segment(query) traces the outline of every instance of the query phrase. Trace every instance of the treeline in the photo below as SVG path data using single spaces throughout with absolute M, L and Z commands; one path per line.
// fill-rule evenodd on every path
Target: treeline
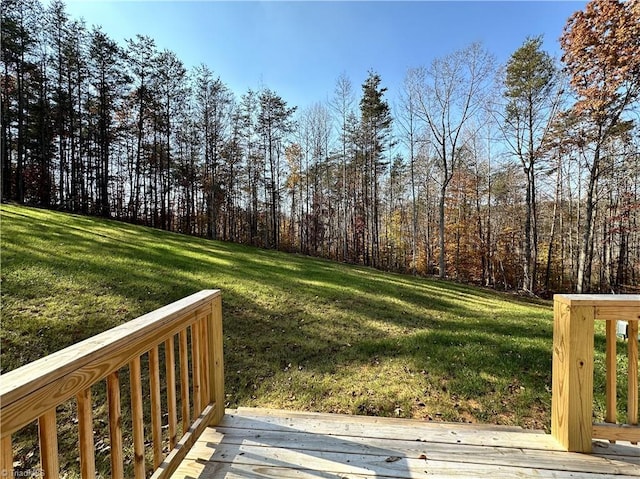
M 267 88 L 235 94 L 204 64 L 188 71 L 174 52 L 158 50 L 152 38 L 139 35 L 120 46 L 98 27 L 90 29 L 80 20 L 69 18 L 61 1 L 54 1 L 45 7 L 36 0 L 2 0 L 2 159 L 2 200 L 113 218 L 194 235 L 320 256 L 395 271 L 444 276 L 503 289 L 519 289 L 540 295 L 553 291 L 626 291 L 640 285 L 640 146 L 638 100 L 640 93 L 640 9 L 638 1 L 594 0 L 570 18 L 560 41 L 564 52 L 561 65 L 541 49 L 541 38 L 528 38 L 503 67 L 478 43 L 407 72 L 404 86 L 391 100 L 380 76 L 371 71 L 358 92 L 344 74 L 337 78 L 332 99 L 300 109 L 289 105 L 278 93 Z

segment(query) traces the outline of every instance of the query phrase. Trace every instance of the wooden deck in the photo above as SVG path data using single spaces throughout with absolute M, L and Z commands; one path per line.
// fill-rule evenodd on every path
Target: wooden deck
M 416 478 L 521 478 L 525 477 L 548 478 L 623 478 L 640 477 L 640 446 L 594 441 L 593 454 L 565 453 L 551 436 L 542 432 L 502 426 L 438 423 L 410 420 L 244 408 L 228 411 L 219 426 L 206 429 L 172 477 L 183 479 L 256 479 L 279 478 L 313 479 Z

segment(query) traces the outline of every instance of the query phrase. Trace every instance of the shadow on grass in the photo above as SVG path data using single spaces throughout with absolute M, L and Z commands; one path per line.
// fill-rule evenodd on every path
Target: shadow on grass
M 259 392 L 285 396 L 292 393 L 283 385 L 297 370 L 314 375 L 345 375 L 355 381 L 362 368 L 376 368 L 377 364 L 391 359 L 419 376 L 415 388 L 449 397 L 475 399 L 493 395 L 494 404 L 513 387 L 534 391 L 533 401 L 547 402 L 551 371 L 551 311 L 547 305 L 532 304 L 515 297 L 453 283 L 396 275 L 317 259 L 178 235 L 109 221 L 22 208 L 3 206 L 2 259 L 2 287 L 4 325 L 2 335 L 3 368 L 11 369 L 202 289 L 218 288 L 223 291 L 226 385 L 230 406 L 260 404 Z M 375 411 L 392 416 L 396 405 L 385 405 Z M 317 409 L 325 394 L 326 390 L 313 399 Z M 315 407 L 293 402 L 295 407 Z

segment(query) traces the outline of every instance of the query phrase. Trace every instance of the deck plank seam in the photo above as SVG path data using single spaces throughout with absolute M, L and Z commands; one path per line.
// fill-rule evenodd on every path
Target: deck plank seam
M 243 446 L 257 449 L 270 450 L 295 451 L 304 454 L 315 451 L 315 456 L 321 458 L 326 455 L 337 454 L 355 458 L 365 456 L 371 458 L 373 462 L 384 462 L 386 455 L 368 451 L 364 447 L 361 451 L 355 452 L 333 449 L 321 449 L 300 446 L 298 441 L 293 440 L 290 447 L 276 446 L 265 444 L 252 444 L 248 446 L 244 443 L 243 437 L 251 439 L 252 434 L 236 433 L 237 438 L 232 438 L 224 446 L 235 446 L 239 449 Z M 390 447 L 389 454 L 401 454 L 400 459 L 408 461 L 424 461 L 434 463 L 463 464 L 470 465 L 504 467 L 525 470 L 537 469 L 535 470 L 559 471 L 559 464 L 539 464 L 535 468 L 530 465 L 522 466 L 509 461 L 508 458 L 517 459 L 517 457 L 504 455 L 504 459 L 500 460 L 492 456 L 492 460 L 448 460 L 440 458 L 433 459 L 429 458 L 428 443 L 419 443 L 426 444 L 424 454 L 427 458 L 408 456 Z M 634 466 L 625 462 L 623 457 L 614 455 L 615 459 L 607 458 L 602 458 L 612 470 L 607 473 L 619 476 L 640 477 L 640 469 L 637 474 L 630 474 L 622 469 L 627 469 Z M 483 449 L 497 449 L 507 451 L 517 451 L 524 456 L 529 449 L 518 447 L 483 446 L 464 444 L 466 448 L 478 449 L 478 456 L 482 457 Z M 587 465 L 580 467 L 568 464 L 564 461 L 562 471 L 571 473 L 584 474 L 589 473 Z M 561 451 L 536 450 L 536 452 L 552 453 L 562 463 L 562 456 L 566 458 L 568 453 Z M 431 441 L 430 443 L 442 445 L 450 445 L 456 447 L 456 444 Z M 244 462 L 240 459 L 236 461 L 240 456 L 230 462 L 236 462 L 240 464 L 251 465 L 252 463 Z M 217 459 L 207 463 L 226 462 Z M 395 440 L 399 442 L 414 442 L 409 440 Z M 576 454 L 571 456 L 577 458 L 581 456 Z M 466 457 L 473 457 L 472 453 Z M 598 472 L 594 474 L 603 474 L 603 472 Z M 211 444 L 216 447 L 220 444 Z M 311 432 L 306 435 L 313 435 Z
M 536 471 L 559 472 L 558 468 L 539 466 L 534 468 L 529 466 L 519 466 L 511 464 L 502 464 L 467 461 L 463 463 L 468 466 L 477 466 L 503 468 L 514 472 L 514 477 L 534 477 L 526 474 L 526 471 Z M 582 470 L 565 468 L 560 471 L 569 474 L 575 473 L 584 478 L 599 478 L 603 477 L 632 478 L 640 477 L 640 471 L 637 475 L 626 472 L 610 471 L 605 473 L 601 472 L 591 472 Z M 227 464 L 232 465 L 257 466 L 257 464 L 248 460 L 242 460 L 247 454 L 243 454 L 229 458 L 225 457 L 213 459 L 198 459 L 197 462 L 204 465 Z M 437 464 L 463 464 L 458 461 L 449 461 L 437 459 L 402 458 L 396 467 L 410 463 L 417 463 L 413 465 L 427 468 L 431 466 L 437 468 Z M 276 465 L 261 464 L 260 467 L 279 468 L 290 470 L 317 472 L 317 469 L 310 469 L 298 464 Z M 348 465 L 341 462 L 333 462 L 346 468 L 342 471 L 338 470 L 331 471 L 332 474 L 356 474 L 347 467 L 357 467 L 358 462 L 354 461 Z M 382 477 L 398 478 L 397 472 L 393 475 L 388 475 L 378 470 L 372 471 L 360 475 L 373 474 L 375 478 Z M 384 463 L 391 469 L 395 468 L 385 461 L 384 456 L 376 456 L 380 459 L 370 464 Z M 297 450 L 292 448 L 276 448 L 268 447 L 264 449 L 280 449 L 288 451 Z M 357 458 L 358 454 L 344 453 Z
M 217 430 L 231 429 L 248 431 L 255 430 L 269 432 L 280 432 L 290 434 L 317 434 L 332 437 L 338 437 L 340 436 L 358 438 L 364 438 L 393 441 L 407 441 L 419 443 L 428 443 L 452 445 L 463 444 L 462 440 L 450 441 L 439 441 L 431 439 L 424 439 L 420 437 L 413 439 L 412 438 L 404 439 L 382 435 L 377 436 L 373 435 L 364 436 L 357 433 L 349 434 L 348 431 L 342 431 L 339 433 L 319 433 L 297 429 L 295 431 L 287 430 L 289 426 L 281 426 L 282 430 L 278 431 L 277 429 L 264 427 L 264 428 L 255 427 L 249 428 L 226 426 L 222 425 L 215 428 Z M 476 444 L 464 443 L 468 446 L 485 447 L 491 447 L 511 449 L 523 449 L 521 446 L 506 446 L 498 444 Z M 567 453 L 559 448 L 549 448 L 531 446 L 524 449 L 538 451 Z

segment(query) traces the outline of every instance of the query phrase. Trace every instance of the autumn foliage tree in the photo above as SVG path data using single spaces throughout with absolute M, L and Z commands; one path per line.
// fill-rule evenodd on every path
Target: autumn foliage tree
M 570 81 L 578 98 L 572 111 L 583 123 L 585 144 L 590 145 L 589 180 L 586 195 L 586 208 L 577 274 L 577 292 L 584 292 L 590 285 L 590 253 L 592 249 L 594 214 L 597 182 L 602 173 L 607 144 L 622 133 L 631 129 L 633 123 L 625 118 L 625 113 L 640 95 L 640 9 L 638 1 L 604 0 L 591 0 L 583 11 L 579 11 L 570 17 L 560 41 L 564 52 L 562 59 L 570 76 Z

